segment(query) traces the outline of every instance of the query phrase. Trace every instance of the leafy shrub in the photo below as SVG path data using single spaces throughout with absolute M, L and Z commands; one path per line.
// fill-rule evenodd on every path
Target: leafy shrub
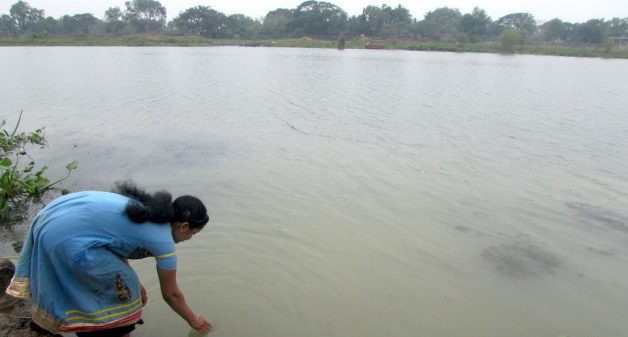
M 469 41 L 469 37 L 467 33 L 463 32 L 459 32 L 461 33 L 458 33 L 457 38 L 458 47 L 462 48 L 463 50 L 466 46 L 468 41 Z
M 523 45 L 523 37 L 522 33 L 516 30 L 511 29 L 507 29 L 500 34 L 499 40 L 503 48 L 508 52 L 513 52 L 516 45 Z
M 66 164 L 67 176 L 52 182 L 44 175 L 47 167 L 45 166 L 35 171 L 35 163 L 26 152 L 26 146 L 31 145 L 38 145 L 42 147 L 46 145 L 43 128 L 27 133 L 17 131 L 23 114 L 21 111 L 18 120 L 10 132 L 5 128 L 6 120 L 0 120 L 0 222 L 5 224 L 18 218 L 19 209 L 33 199 L 37 200 L 46 192 L 62 181 L 68 178 L 72 170 L 76 169 L 78 165 L 76 161 Z

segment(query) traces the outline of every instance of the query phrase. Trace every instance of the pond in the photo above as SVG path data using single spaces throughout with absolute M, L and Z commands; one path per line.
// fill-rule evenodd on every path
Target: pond
M 150 190 L 167 189 L 175 195 L 194 194 L 205 200 L 211 211 L 211 224 L 192 240 L 179 245 L 179 283 L 192 307 L 205 316 L 217 327 L 209 336 L 483 336 L 623 336 L 628 305 L 628 184 L 628 117 L 628 61 L 534 56 L 393 51 L 215 47 L 211 48 L 45 47 L 0 48 L 4 80 L 0 82 L 0 114 L 11 123 L 23 109 L 23 130 L 45 126 L 49 147 L 31 150 L 34 158 L 50 167 L 50 176 L 62 176 L 66 162 L 77 159 L 79 167 L 65 185 L 72 190 L 111 190 L 115 181 L 131 179 Z M 143 315 L 147 324 L 138 328 L 133 336 L 186 336 L 191 329 L 161 299 L 153 259 L 133 262 L 151 297 Z M 2 254 L 15 254 L 8 244 Z

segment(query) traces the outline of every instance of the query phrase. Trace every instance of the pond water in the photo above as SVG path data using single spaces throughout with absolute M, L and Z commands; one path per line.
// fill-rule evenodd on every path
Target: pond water
M 628 112 L 628 62 L 623 60 L 392 51 L 249 48 L 14 47 L 1 49 L 0 115 L 11 124 L 23 109 L 23 130 L 45 126 L 49 147 L 31 150 L 34 158 L 50 167 L 50 176 L 62 176 L 66 162 L 77 160 L 80 167 L 64 185 L 73 190 L 111 189 L 116 180 L 131 179 L 151 190 L 166 189 L 175 194 L 195 194 L 205 200 L 211 211 L 211 224 L 200 234 L 179 246 L 179 283 L 190 305 L 217 327 L 209 336 L 383 336 L 572 337 L 625 335 L 628 310 Z M 152 259 L 133 262 L 151 297 L 143 315 L 147 324 L 138 328 L 133 336 L 187 336 L 191 329 L 162 301 Z

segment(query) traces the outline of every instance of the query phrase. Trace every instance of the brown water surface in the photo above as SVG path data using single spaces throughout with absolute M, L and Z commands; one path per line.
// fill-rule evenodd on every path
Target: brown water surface
M 537 336 L 625 336 L 628 310 L 628 150 L 628 62 L 621 60 L 390 51 L 241 48 L 47 48 L 1 48 L 0 114 L 11 121 L 24 109 L 24 128 L 45 126 L 50 147 L 32 154 L 51 168 L 50 175 L 63 174 L 63 164 L 77 159 L 80 166 L 67 185 L 74 189 L 109 189 L 117 179 L 132 179 L 150 189 L 167 188 L 175 194 L 192 193 L 204 198 L 212 211 L 211 225 L 191 241 L 179 245 L 179 279 L 190 304 L 217 326 L 210 336 L 432 336 L 522 337 Z M 186 336 L 190 329 L 161 301 L 153 260 L 134 262 L 151 298 L 136 336 Z

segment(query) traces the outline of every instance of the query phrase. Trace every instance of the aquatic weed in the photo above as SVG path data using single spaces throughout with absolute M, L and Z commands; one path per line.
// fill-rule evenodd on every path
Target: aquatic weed
M 10 131 L 5 129 L 6 121 L 0 120 L 0 223 L 7 224 L 19 218 L 29 201 L 40 198 L 46 192 L 62 181 L 68 178 L 70 174 L 78 165 L 76 161 L 66 164 L 67 176 L 52 182 L 45 176 L 46 165 L 35 171 L 35 163 L 25 150 L 28 145 L 46 146 L 46 142 L 43 128 L 27 133 L 18 131 L 22 115 L 22 110 L 14 127 Z

